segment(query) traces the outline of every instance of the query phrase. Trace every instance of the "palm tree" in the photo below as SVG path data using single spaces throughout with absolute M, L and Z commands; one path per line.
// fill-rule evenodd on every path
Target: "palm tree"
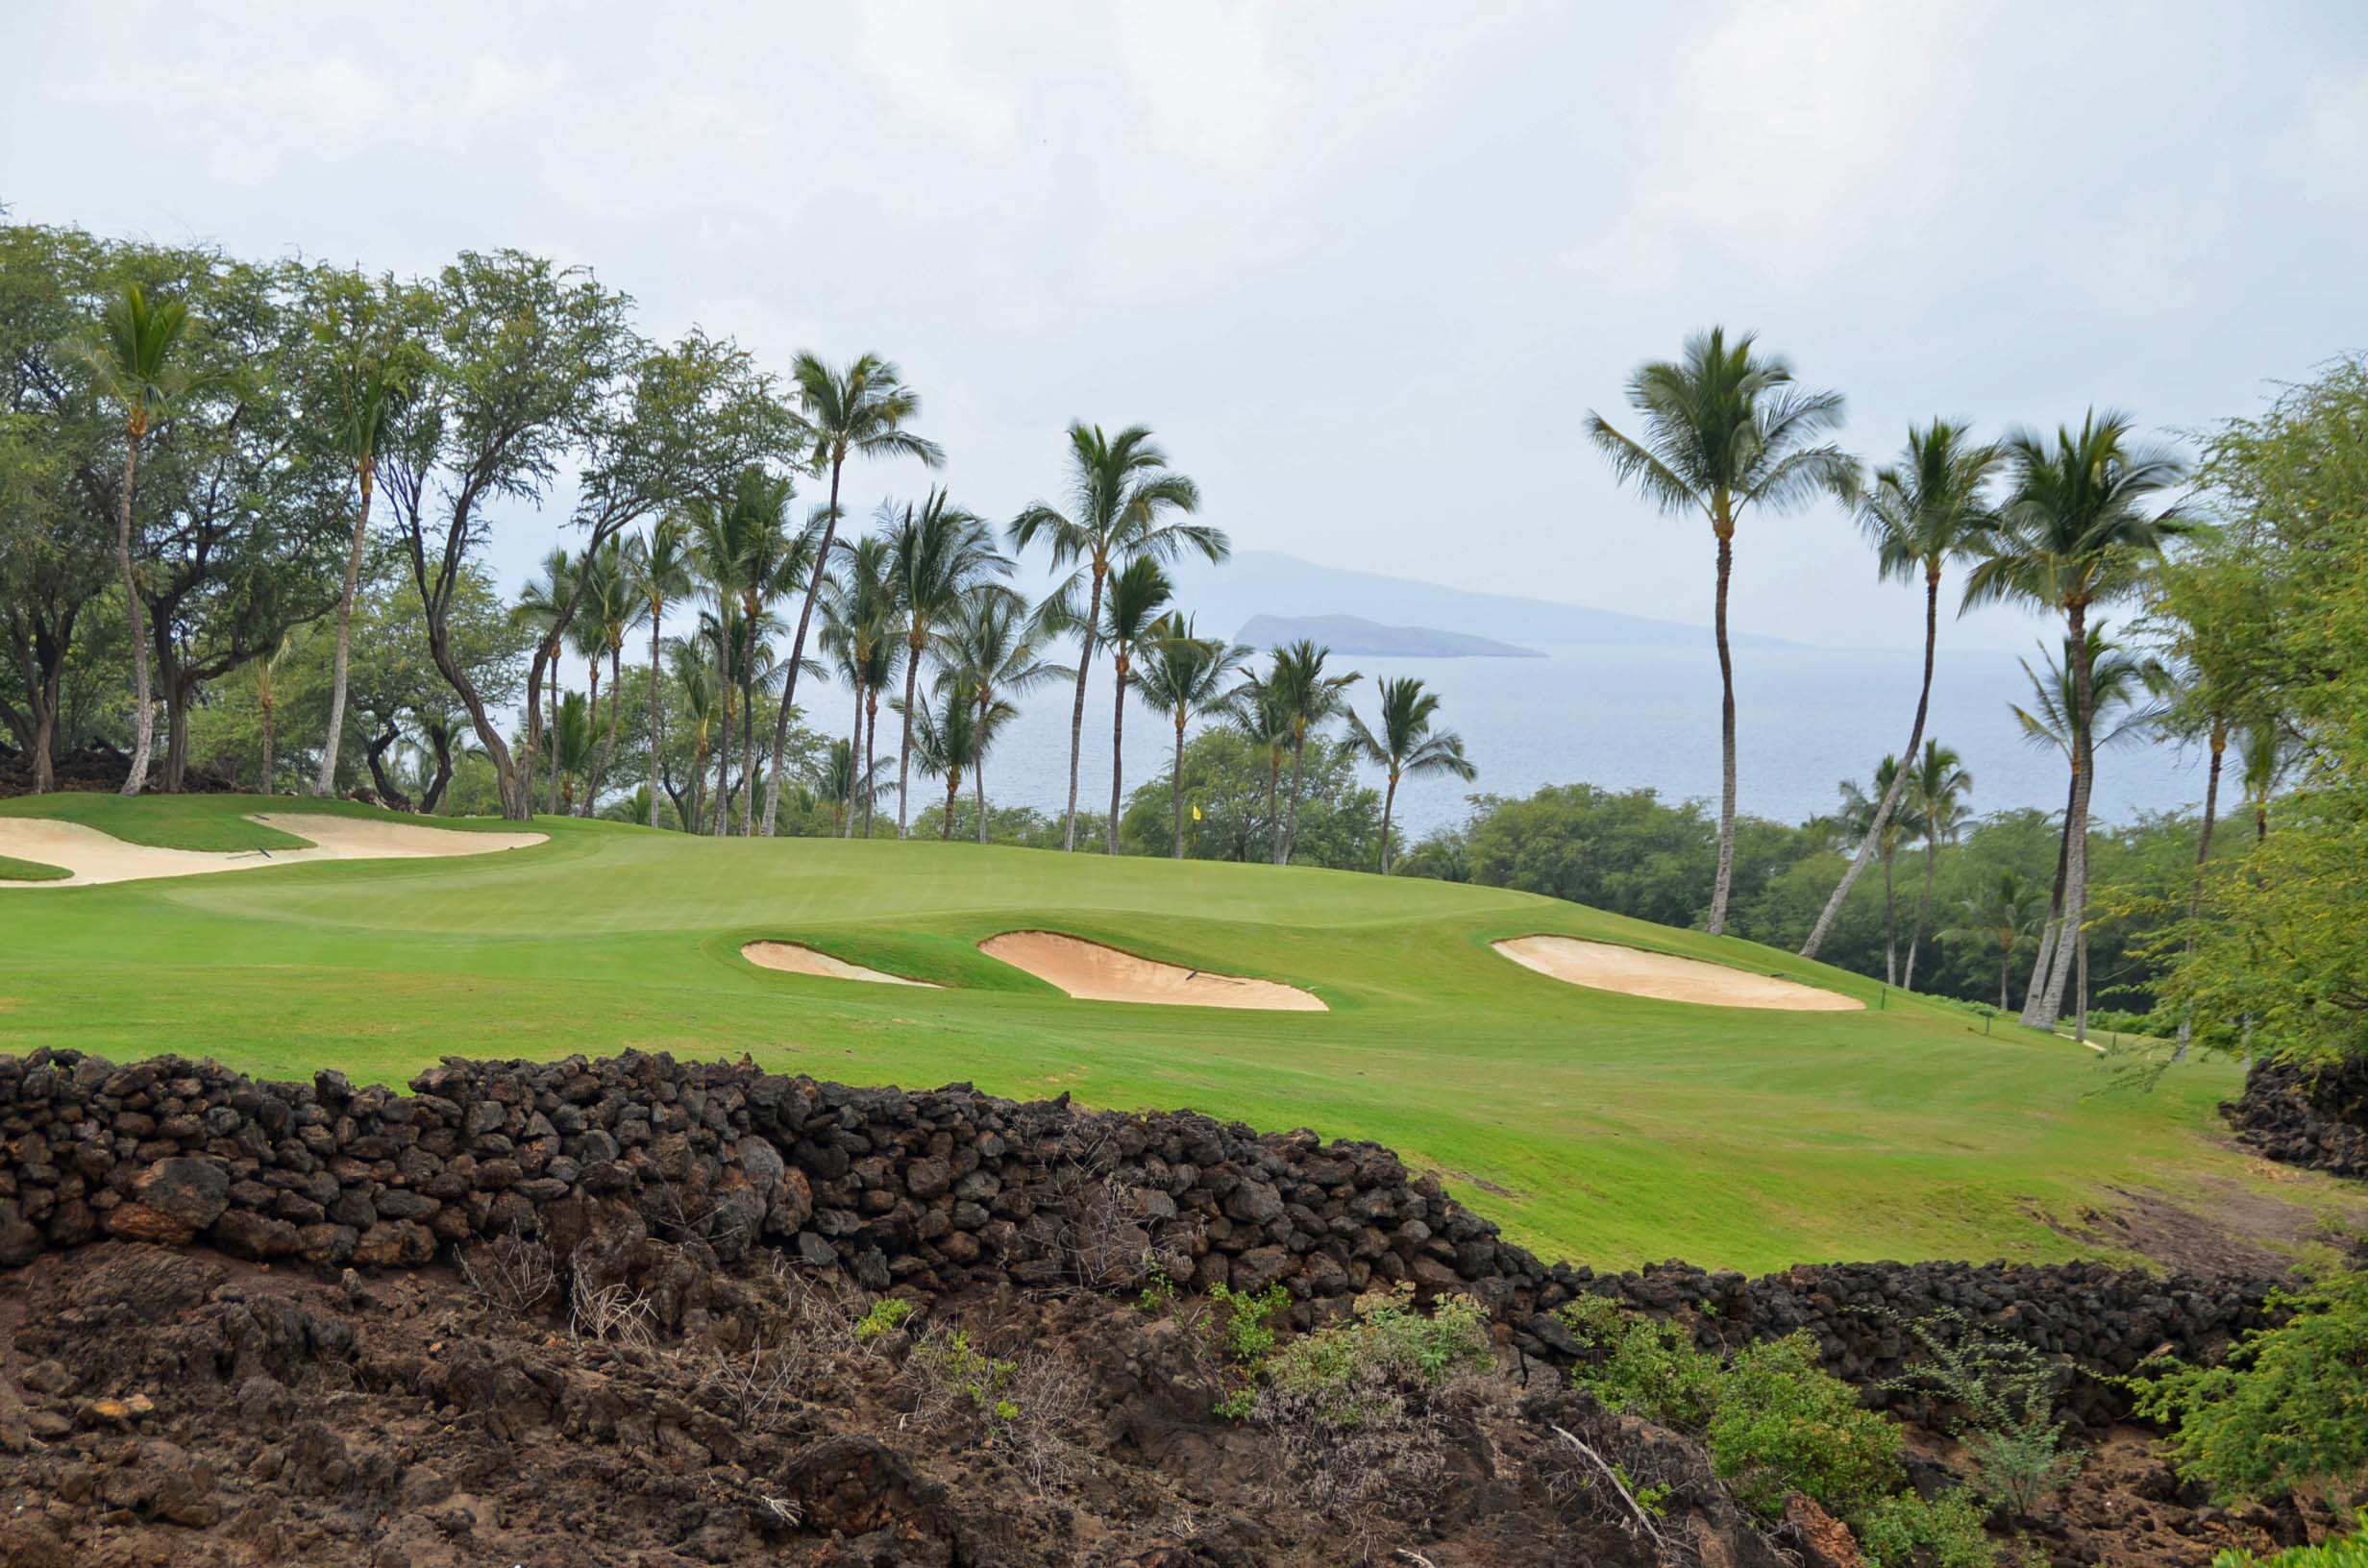
M 1023 599 L 995 583 L 966 595 L 953 621 L 935 634 L 934 651 L 942 670 L 941 677 L 968 692 L 979 712 L 982 742 L 973 767 L 980 844 L 987 841 L 987 807 L 983 762 L 993 729 L 988 717 L 999 706 L 1010 710 L 1009 700 L 1053 678 L 1073 677 L 1073 672 L 1042 656 L 1054 629 L 1044 606 L 1031 611 Z
M 805 782 L 817 796 L 832 804 L 834 836 L 844 836 L 857 801 L 869 796 L 878 786 L 876 764 L 867 771 L 859 762 L 853 743 L 846 739 L 833 739 L 823 755 L 809 763 Z
M 989 527 L 975 514 L 951 504 L 943 488 L 931 491 L 918 511 L 908 503 L 899 517 L 884 510 L 881 520 L 888 529 L 889 581 L 904 632 L 906 648 L 899 773 L 899 838 L 904 837 L 908 827 L 907 793 L 916 717 L 915 695 L 920 668 L 935 628 L 959 618 L 967 598 L 1011 571 L 1013 562 L 996 549 Z
M 1913 801 L 1899 802 L 1898 779 L 1902 772 L 1897 757 L 1887 755 L 1878 766 L 1871 796 L 1852 780 L 1842 780 L 1838 787 L 1842 804 L 1835 820 L 1848 836 L 1861 844 L 1872 842 L 1883 871 L 1886 983 L 1896 986 L 1900 982 L 1894 872 L 1896 855 L 1908 836 L 1921 828 L 1912 812 Z M 1877 823 L 1880 801 L 1887 797 L 1894 799 L 1894 809 Z
M 793 363 L 792 376 L 799 389 L 802 418 L 812 438 L 809 467 L 829 472 L 829 498 L 819 515 L 820 531 L 806 591 L 792 642 L 781 702 L 777 714 L 773 775 L 764 814 L 764 833 L 774 835 L 777 810 L 779 769 L 813 613 L 823 593 L 841 508 L 840 486 L 844 465 L 851 455 L 915 458 L 932 470 L 943 465 L 943 449 L 904 428 L 921 411 L 919 396 L 903 384 L 897 365 L 874 354 L 865 354 L 837 370 L 811 353 L 801 353 Z
M 1228 698 L 1226 706 L 1235 725 L 1248 743 L 1264 754 L 1269 772 L 1265 819 L 1268 854 L 1280 844 L 1279 783 L 1282 765 L 1289 755 L 1296 723 L 1289 705 L 1288 693 L 1270 676 L 1251 673 Z
M 2247 727 L 2240 748 L 2240 773 L 2244 803 L 2252 813 L 2257 829 L 2257 845 L 2265 841 L 2269 827 L 2269 804 L 2294 760 L 2286 734 L 2274 722 L 2260 722 Z
M 876 731 L 879 693 L 894 675 L 903 642 L 892 575 L 893 561 L 888 539 L 876 533 L 857 540 L 839 539 L 834 547 L 840 558 L 825 588 L 823 644 L 837 661 L 852 694 L 854 710 L 851 747 L 862 754 L 862 777 L 875 778 L 872 743 L 866 737 Z M 865 836 L 869 836 L 870 802 L 875 792 L 868 784 L 863 796 Z M 844 832 L 852 837 L 855 815 L 851 809 Z
M 1226 681 L 1251 654 L 1247 647 L 1196 637 L 1192 620 L 1171 613 L 1143 644 L 1145 658 L 1136 681 L 1139 698 L 1170 718 L 1174 731 L 1174 756 L 1172 773 L 1172 810 L 1175 859 L 1184 859 L 1183 757 L 1186 730 L 1192 718 L 1226 707 Z
M 2090 718 L 2084 746 L 2077 723 L 2076 659 L 2068 643 L 2060 661 L 2041 649 L 2044 674 L 2019 660 L 2035 694 L 2032 709 L 2010 704 L 2028 743 L 2056 750 L 2066 759 L 2070 778 L 2047 926 L 2041 937 L 2042 951 L 2055 939 L 2065 912 L 2073 847 L 2072 822 L 2084 773 L 2092 774 L 2096 753 L 2153 725 L 2161 709 L 2149 699 L 2168 686 L 2168 674 L 2156 660 L 2130 655 L 2109 638 L 2102 622 L 2086 628 L 2085 662 L 2090 672 Z M 2084 968 L 2085 935 L 2083 929 L 2077 949 Z M 2026 992 L 2026 1011 L 2032 1006 L 2033 993 Z M 2032 992 L 2038 990 L 2039 977 L 2035 973 Z
M 693 751 L 687 803 L 682 815 L 683 831 L 697 834 L 704 794 L 706 759 L 727 706 L 716 667 L 710 659 L 707 640 L 703 635 L 675 642 L 672 646 L 673 677 L 681 693 L 690 725 Z
M 1900 755 L 1917 756 L 1927 720 L 1934 674 L 1940 581 L 1947 562 L 1972 553 L 1979 538 L 1996 522 L 1986 493 L 2005 455 L 1995 444 L 1974 444 L 1966 428 L 1936 419 L 1922 430 L 1911 427 L 1902 461 L 1878 471 L 1870 487 L 1854 499 L 1861 528 L 1877 551 L 1879 578 L 1912 581 L 1921 574 L 1926 596 L 1923 671 L 1910 739 Z M 1878 802 L 1870 833 L 1861 839 L 1848 867 L 1801 949 L 1801 957 L 1814 958 L 1850 892 L 1870 860 L 1875 841 L 1897 803 L 1896 789 L 1906 773 L 1894 772 L 1894 792 Z
M 906 735 L 918 754 L 925 775 L 945 778 L 947 794 L 940 839 L 950 841 L 964 772 L 976 758 L 980 733 L 978 715 L 967 694 L 949 684 L 940 690 L 935 707 L 914 705 L 909 696 L 898 704 L 904 718 Z M 904 807 L 900 800 L 900 837 L 904 827 Z
M 2178 511 L 2153 509 L 2160 494 L 2183 478 L 2184 468 L 2173 455 L 2134 446 L 2128 416 L 2091 411 L 2077 433 L 2060 428 L 2051 443 L 2034 431 L 2015 432 L 2006 443 L 2014 475 L 2010 496 L 1965 592 L 1967 606 L 2010 599 L 2063 614 L 2072 669 L 2071 754 L 2073 780 L 2066 827 L 2066 890 L 2060 915 L 2042 938 L 2022 1021 L 2052 1031 L 2059 1017 L 2086 912 L 2088 810 L 2093 782 L 2093 678 L 2085 623 L 2090 607 L 2126 596 L 2137 586 L 2167 539 L 2187 530 Z
M 1173 594 L 1172 584 L 1156 560 L 1148 555 L 1132 558 L 1111 577 L 1096 638 L 1109 648 L 1113 656 L 1116 685 L 1114 700 L 1111 803 L 1107 827 L 1107 850 L 1118 855 L 1123 771 L 1122 736 L 1129 677 L 1137 644 L 1149 635 Z
M 1936 933 L 1941 942 L 1987 944 L 1998 954 L 1999 1011 L 2010 1011 L 2010 987 L 2012 954 L 2045 919 L 2047 914 L 2036 891 L 2011 869 L 1999 869 L 1978 885 L 1976 894 L 1961 900 L 1960 924 Z
M 1957 752 L 1936 741 L 1928 741 L 1909 772 L 1906 789 L 1912 802 L 1912 813 L 1921 826 L 1925 842 L 1923 883 L 1901 981 L 1902 990 L 1912 992 L 1918 950 L 1930 910 L 1936 869 L 1941 846 L 1955 843 L 1969 816 L 1963 799 L 1973 787 L 1973 779 Z
M 339 600 L 328 730 L 313 791 L 323 796 L 333 795 L 349 679 L 352 620 L 366 543 L 380 452 L 409 392 L 409 372 L 395 355 L 373 356 L 337 381 L 332 440 L 336 453 L 353 467 L 358 479 L 358 502 Z
M 755 715 L 754 683 L 764 664 L 756 645 L 768 603 L 780 596 L 787 578 L 801 575 L 810 544 L 790 538 L 787 514 L 795 493 L 794 479 L 751 466 L 740 473 L 723 502 L 701 502 L 691 509 L 691 526 L 702 572 L 718 600 L 736 600 L 738 627 L 748 643 L 731 662 L 739 676 L 743 760 L 743 832 L 754 835 Z
M 573 810 L 576 782 L 585 778 L 595 751 L 593 709 L 582 693 L 569 692 L 558 702 L 554 714 L 551 740 L 555 775 L 561 779 L 561 795 L 556 805 L 564 812 Z
M 650 625 L 650 688 L 648 708 L 649 779 L 653 827 L 659 825 L 654 802 L 661 793 L 660 770 L 664 744 L 662 688 L 660 666 L 664 611 L 669 601 L 687 596 L 693 587 L 690 529 L 685 518 L 672 512 L 654 521 L 646 534 L 636 534 L 627 542 L 626 568 L 630 583 L 642 601 L 640 612 Z M 694 824 L 686 819 L 680 825 L 688 832 Z
M 1273 865 L 1287 865 L 1294 845 L 1304 776 L 1304 760 L 1308 741 L 1346 706 L 1345 689 L 1362 677 L 1356 673 L 1329 676 L 1323 672 L 1331 650 L 1304 638 L 1275 651 L 1270 680 L 1283 712 L 1287 714 L 1293 772 L 1283 830 L 1274 847 Z
M 1167 456 L 1144 426 L 1131 426 L 1107 438 L 1099 427 L 1077 422 L 1069 427 L 1072 500 L 1066 514 L 1039 501 L 1024 510 L 1009 526 L 1012 548 L 1021 551 L 1041 535 L 1048 541 L 1055 567 L 1073 568 L 1055 597 L 1072 600 L 1080 585 L 1089 590 L 1084 614 L 1073 623 L 1081 638 L 1072 724 L 1069 788 L 1064 825 L 1064 848 L 1073 850 L 1084 710 L 1106 580 L 1117 559 L 1142 557 L 1165 562 L 1194 550 L 1212 562 L 1223 561 L 1231 548 L 1224 532 L 1212 527 L 1174 521 L 1172 514 L 1196 512 L 1200 498 L 1193 480 L 1170 469 Z
M 1369 762 L 1385 770 L 1388 778 L 1381 835 L 1380 872 L 1388 876 L 1391 868 L 1390 838 L 1395 794 L 1402 777 L 1444 772 L 1468 782 L 1476 776 L 1476 767 L 1467 759 L 1460 735 L 1432 731 L 1432 721 L 1441 703 L 1438 695 L 1427 692 L 1418 677 L 1382 679 L 1378 688 L 1381 699 L 1379 730 L 1371 729 L 1352 708 L 1346 713 L 1352 738 Z
M 250 669 L 250 677 L 259 705 L 260 722 L 260 793 L 268 795 L 276 792 L 276 713 L 280 697 L 278 675 L 293 646 L 292 638 L 283 635 L 269 655 L 254 662 Z
M 1702 513 L 1715 540 L 1714 637 L 1722 678 L 1722 785 L 1719 845 L 1707 932 L 1716 936 L 1725 930 L 1733 870 L 1737 787 L 1734 681 L 1727 618 L 1735 527 L 1754 504 L 1784 511 L 1848 485 L 1855 466 L 1838 449 L 1818 439 L 1842 423 L 1843 400 L 1836 393 L 1799 390 L 1785 360 L 1754 353 L 1755 335 L 1742 332 L 1730 344 L 1721 328 L 1689 337 L 1679 360 L 1646 362 L 1628 380 L 1628 400 L 1643 418 L 1642 438 L 1631 438 L 1591 410 L 1588 431 L 1622 481 L 1632 481 L 1665 514 Z
M 542 561 L 542 577 L 528 584 L 511 612 L 512 623 L 536 629 L 543 660 L 554 672 L 555 681 L 551 698 L 555 714 L 558 698 L 557 671 L 569 609 L 575 594 L 574 577 L 580 567 L 564 549 L 552 551 Z M 527 714 L 527 736 L 522 752 L 521 778 L 527 780 L 530 792 L 534 764 L 542 739 L 545 716 L 530 701 Z M 546 811 L 557 811 L 558 771 L 554 764 Z
M 122 408 L 127 447 L 118 520 L 117 561 L 124 589 L 135 673 L 135 750 L 122 794 L 136 796 L 144 787 L 153 743 L 153 695 L 147 635 L 132 553 L 132 523 L 140 447 L 157 420 L 194 387 L 196 380 L 182 352 L 189 328 L 187 306 L 179 299 L 151 304 L 137 284 L 128 282 L 105 311 L 97 338 L 85 348 L 100 395 Z
M 607 661 L 611 689 L 605 731 L 586 781 L 585 796 L 579 808 L 583 817 L 593 816 L 614 750 L 621 719 L 622 644 L 644 611 L 644 600 L 628 561 L 624 541 L 613 538 L 584 559 L 577 613 L 568 625 L 569 643 L 590 662 L 588 688 L 596 718 L 602 661 Z

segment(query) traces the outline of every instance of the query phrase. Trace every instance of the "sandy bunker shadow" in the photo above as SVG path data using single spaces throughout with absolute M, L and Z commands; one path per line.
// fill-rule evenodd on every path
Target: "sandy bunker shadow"
M 1863 1011 L 1863 1002 L 1817 988 L 1702 961 L 1613 944 L 1553 935 L 1535 935 L 1492 943 L 1495 951 L 1524 968 L 1566 983 L 1649 998 L 1722 1007 L 1795 1011 Z
M 0 818 L 0 853 L 59 867 L 72 873 L 66 878 L 34 882 L 3 882 L 0 888 L 58 888 L 234 871 L 317 861 L 438 858 L 481 855 L 546 843 L 543 833 L 465 832 L 410 823 L 302 813 L 256 814 L 248 820 L 310 842 L 310 847 L 226 852 L 185 850 L 136 845 L 77 822 L 37 818 Z
M 739 949 L 746 960 L 763 968 L 816 977 L 942 990 L 933 983 L 894 974 L 849 962 L 800 943 L 769 940 L 747 943 Z
M 1272 1011 L 1327 1012 L 1326 1004 L 1307 991 L 1276 982 L 1219 974 L 1147 959 L 1080 938 L 1046 931 L 1014 931 L 993 937 L 978 944 L 985 954 L 1046 981 L 1075 999 Z

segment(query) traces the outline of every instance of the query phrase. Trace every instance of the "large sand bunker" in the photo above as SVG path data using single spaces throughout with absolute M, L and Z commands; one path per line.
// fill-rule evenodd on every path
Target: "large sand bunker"
M 548 837 L 541 833 L 465 832 L 401 822 L 321 814 L 290 813 L 255 815 L 251 821 L 310 842 L 311 846 L 229 852 L 182 850 L 132 844 L 77 822 L 35 818 L 0 818 L 0 853 L 66 870 L 69 877 L 37 882 L 0 882 L 0 888 L 58 888 L 230 871 L 313 861 L 432 858 L 478 855 L 543 844 Z
M 935 989 L 932 983 L 888 973 L 851 963 L 799 943 L 776 941 L 756 941 L 742 945 L 741 952 L 751 963 L 765 968 L 818 977 Z
M 1710 963 L 1614 944 L 1550 935 L 1535 935 L 1493 943 L 1495 951 L 1530 969 L 1566 983 L 1644 997 L 1714 1006 L 1800 1011 L 1862 1011 L 1863 1002 L 1820 989 Z
M 1075 937 L 1043 931 L 1019 931 L 1000 934 L 980 943 L 982 952 L 1049 983 L 1076 999 L 1274 1011 L 1328 1011 L 1322 1000 L 1302 990 L 1275 982 L 1219 974 L 1150 960 Z

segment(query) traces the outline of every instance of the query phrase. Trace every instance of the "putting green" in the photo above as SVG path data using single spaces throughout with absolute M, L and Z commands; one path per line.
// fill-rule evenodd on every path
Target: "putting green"
M 1745 1269 L 1846 1258 L 2115 1256 L 2096 1216 L 2164 1202 L 2199 1212 L 2239 1193 L 2256 1235 L 2269 1204 L 2289 1241 L 2361 1205 L 2332 1184 L 2266 1168 L 2225 1144 L 2213 1108 L 2238 1086 L 2230 1064 L 2187 1063 L 2148 1094 L 2114 1090 L 2111 1068 L 2076 1044 L 1898 993 L 1792 956 L 1502 890 L 1260 866 L 1077 856 L 962 844 L 703 839 L 600 822 L 539 818 L 548 844 L 461 859 L 287 863 L 251 871 L 70 889 L 0 890 L 0 1050 L 73 1045 L 119 1059 L 170 1049 L 281 1077 L 335 1066 L 358 1078 L 400 1081 L 442 1055 L 545 1056 L 637 1047 L 708 1056 L 748 1052 L 768 1068 L 923 1088 L 959 1079 L 1024 1098 L 1068 1091 L 1093 1106 L 1172 1107 L 1390 1143 L 1542 1252 L 1609 1266 L 1668 1257 Z M 1701 1006 L 1578 988 L 1510 964 L 1490 943 L 1539 933 L 1619 943 L 1796 980 L 1863 1000 L 1864 1011 L 1787 1013 Z M 1078 1000 L 978 949 L 1013 929 L 1063 932 L 1161 962 L 1306 988 L 1327 1012 L 1266 1012 Z M 294 844 L 246 813 L 379 815 L 359 807 L 229 796 L 142 800 L 70 795 L 0 802 L 0 816 L 62 816 L 136 842 L 221 850 Z M 740 948 L 764 940 L 806 943 L 839 959 L 945 988 L 863 985 L 757 968 Z M 438 821 L 467 831 L 511 831 L 511 823 Z

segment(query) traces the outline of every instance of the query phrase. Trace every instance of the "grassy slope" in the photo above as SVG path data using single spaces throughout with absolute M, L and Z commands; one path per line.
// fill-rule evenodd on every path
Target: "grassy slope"
M 0 854 L 0 881 L 39 881 L 63 879 L 71 874 L 65 869 Z
M 1461 1195 L 1548 1254 L 1616 1265 L 1667 1256 L 1745 1268 L 1851 1257 L 2061 1257 L 2084 1250 L 2045 1222 L 2115 1203 L 2109 1188 L 2158 1188 L 2177 1199 L 2214 1180 L 2260 1184 L 2214 1139 L 2213 1106 L 2237 1085 L 2226 1064 L 2183 1066 L 2151 1095 L 2119 1093 L 2084 1048 L 2003 1025 L 1991 1039 L 1962 1011 L 1893 995 L 1883 1009 L 1873 983 L 1748 943 L 1651 926 L 1524 894 L 1344 873 L 1055 854 L 965 845 L 703 840 L 602 823 L 545 819 L 550 845 L 479 859 L 297 865 L 209 877 L 0 895 L 0 1046 L 77 1045 L 118 1057 L 171 1048 L 285 1077 L 334 1065 L 359 1077 L 399 1080 L 443 1054 L 540 1056 L 636 1046 L 703 1054 L 748 1051 L 765 1066 L 853 1081 L 926 1086 L 960 1079 L 1013 1096 L 1069 1091 L 1096 1106 L 1187 1106 L 1257 1124 L 1374 1139 L 1446 1171 Z M 1617 940 L 1812 980 L 1868 1000 L 1864 1014 L 1765 1014 L 1658 1002 L 1575 989 L 1521 969 L 1488 950 L 1492 939 L 1542 931 Z M 1193 966 L 1305 984 L 1331 1004 L 1326 1016 L 1078 1003 L 974 950 L 977 940 L 1020 926 L 1062 929 Z M 128 838 L 222 849 L 259 843 L 256 799 L 65 797 L 0 804 L 8 812 L 52 809 Z M 754 937 L 781 937 L 953 989 L 920 992 L 760 971 L 736 954 Z M 2279 1189 L 2323 1207 L 2337 1202 L 2307 1182 Z

